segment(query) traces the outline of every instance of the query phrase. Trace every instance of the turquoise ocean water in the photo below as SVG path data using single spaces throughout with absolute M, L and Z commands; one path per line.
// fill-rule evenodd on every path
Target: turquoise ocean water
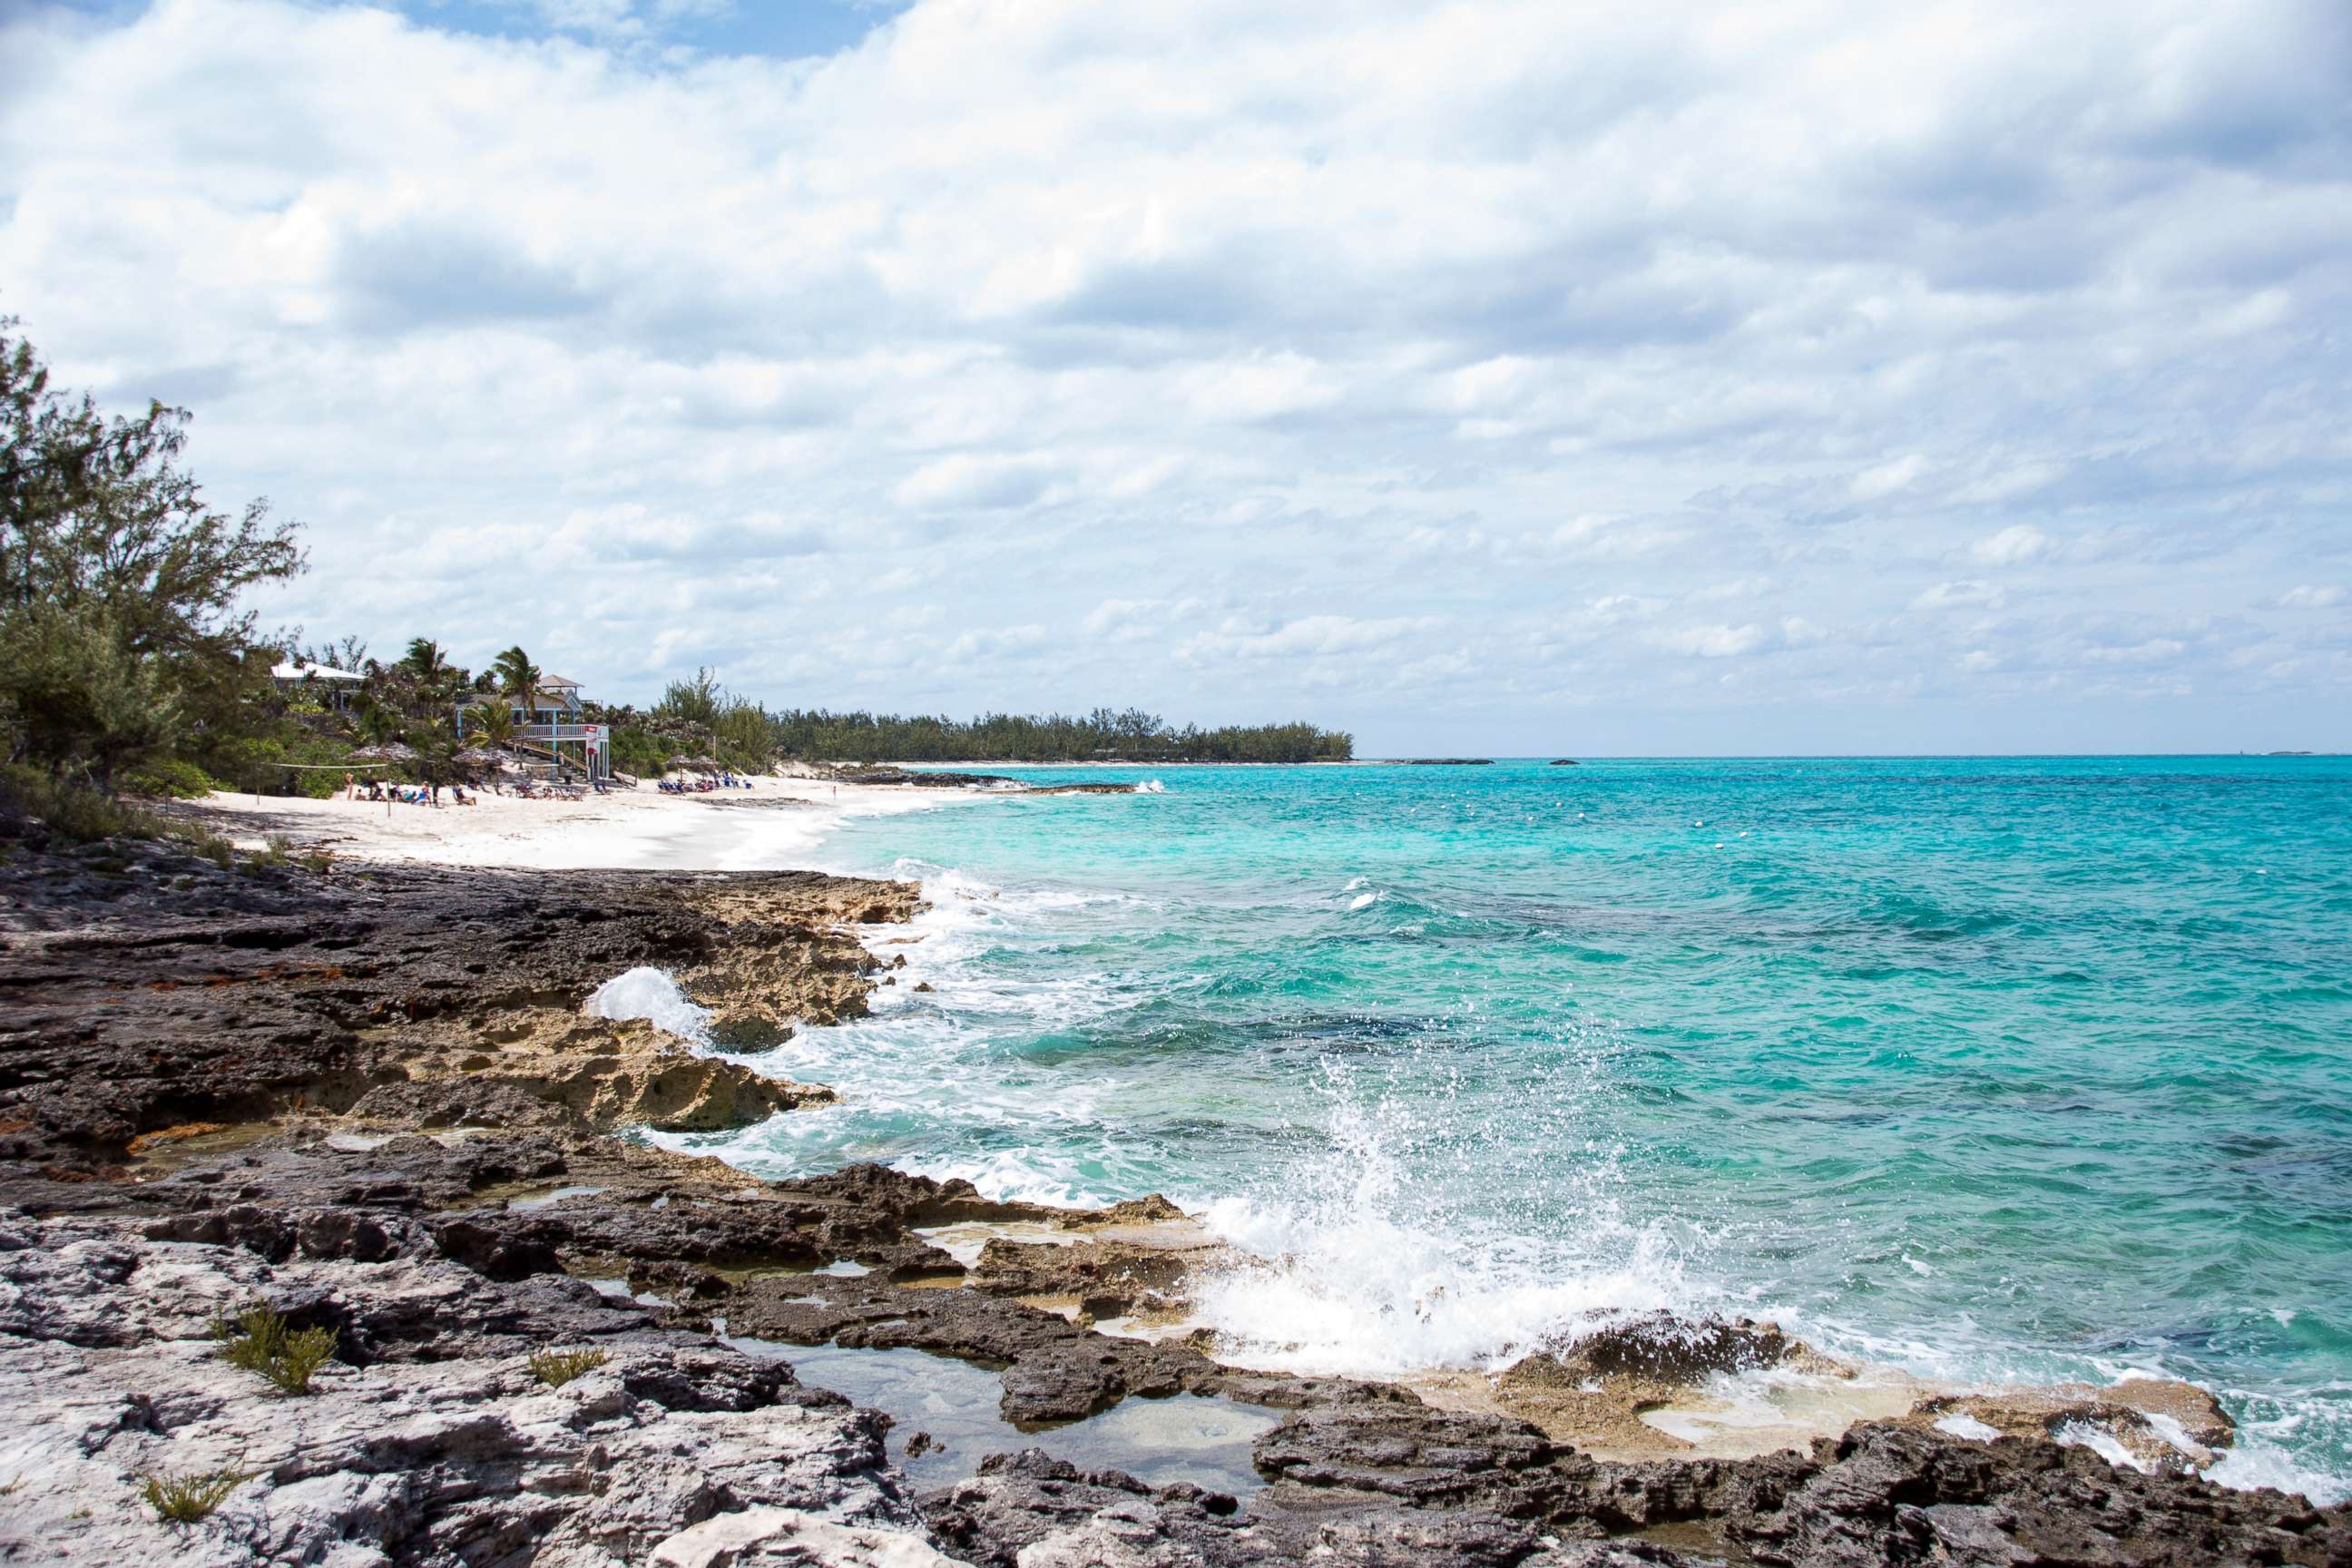
M 836 869 L 923 878 L 933 898 L 902 971 L 872 1018 L 792 1041 L 770 1065 L 843 1089 L 845 1104 L 693 1144 L 778 1174 L 875 1158 L 1025 1198 L 1098 1202 L 1163 1191 L 1281 1267 L 1210 1291 L 1203 1314 L 1264 1361 L 1367 1373 L 1494 1364 L 1596 1316 L 1654 1307 L 1769 1314 L 1828 1348 L 1936 1377 L 2000 1381 L 2160 1372 L 2222 1390 L 2246 1436 L 2226 1476 L 2343 1496 L 2352 1481 L 2352 761 L 2218 758 L 1603 762 L 1549 766 L 1077 770 L 1024 777 L 1139 783 L 1148 793 L 1006 800 L 848 823 L 816 857 Z

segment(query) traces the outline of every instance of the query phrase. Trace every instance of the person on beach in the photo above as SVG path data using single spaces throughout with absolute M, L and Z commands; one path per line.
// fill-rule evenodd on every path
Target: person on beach
M 354 774 L 347 771 L 343 793 L 347 799 L 355 801 L 360 798 L 359 789 Z

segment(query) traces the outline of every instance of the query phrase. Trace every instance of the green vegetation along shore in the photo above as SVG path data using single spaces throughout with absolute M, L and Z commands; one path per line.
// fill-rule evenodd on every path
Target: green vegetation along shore
M 447 783 L 496 763 L 551 679 L 520 646 L 507 647 L 478 675 L 457 664 L 432 637 L 413 637 L 398 658 L 377 660 L 357 637 L 310 647 L 299 628 L 265 634 L 243 602 L 249 589 L 294 578 L 307 568 L 298 523 L 275 519 L 260 499 L 233 514 L 213 509 L 183 463 L 190 413 L 155 402 L 137 416 L 109 416 L 89 397 L 52 385 L 48 368 L 11 318 L 0 318 L 0 819 L 37 819 L 70 837 L 97 837 L 137 825 L 121 797 L 189 795 L 221 787 L 262 794 L 328 795 L 353 771 Z M 1305 723 L 1176 729 L 1152 714 L 1099 709 L 1084 717 L 988 715 L 968 721 L 793 709 L 772 711 L 701 670 L 646 709 L 585 702 L 577 717 L 611 727 L 613 763 L 630 774 L 659 773 L 679 756 L 757 772 L 782 762 L 1308 762 L 1349 759 L 1352 738 Z

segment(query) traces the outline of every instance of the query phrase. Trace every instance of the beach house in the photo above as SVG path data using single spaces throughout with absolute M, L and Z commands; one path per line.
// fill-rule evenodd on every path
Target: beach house
M 347 711 L 352 695 L 365 679 L 362 674 L 329 666 L 289 661 L 273 666 L 270 675 L 278 690 L 292 701 L 309 701 L 337 711 Z
M 543 675 L 527 704 L 520 698 L 484 696 L 474 700 L 474 707 L 499 700 L 508 703 L 514 726 L 512 743 L 520 750 L 562 771 L 601 781 L 612 777 L 609 730 L 605 726 L 585 722 L 581 683 L 556 675 Z M 465 710 L 458 714 L 461 735 L 465 726 Z

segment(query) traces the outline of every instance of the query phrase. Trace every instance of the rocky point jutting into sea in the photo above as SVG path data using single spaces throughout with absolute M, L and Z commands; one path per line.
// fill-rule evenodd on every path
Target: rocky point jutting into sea
M 2226 1491 L 2193 1473 L 2231 1433 L 2201 1390 L 2163 1382 L 1921 1397 L 1800 1447 L 1739 1459 L 1677 1453 L 1636 1418 L 1722 1369 L 1798 1366 L 1836 1376 L 1839 1364 L 1765 1323 L 1632 1318 L 1524 1359 L 1479 1389 L 1451 1391 L 1241 1369 L 1184 1312 L 1191 1279 L 1231 1258 L 1164 1199 L 1062 1211 L 867 1164 L 780 1184 L 632 1140 L 630 1130 L 711 1131 L 796 1113 L 829 1094 L 704 1055 L 648 1022 L 592 1016 L 586 1003 L 612 977 L 647 965 L 670 973 L 738 1051 L 857 1015 L 897 974 L 857 934 L 917 912 L 914 885 L 797 873 L 533 872 L 255 866 L 234 871 L 144 844 L 62 857 L 20 846 L 0 864 L 0 1562 L 110 1563 L 856 1564 L 1627 1563 L 2352 1563 L 2352 1514 L 2273 1491 Z M 1123 1409 L 1234 1411 L 1248 1458 L 1234 1485 L 1158 1479 L 1054 1453 L 1059 1440 Z M 809 1367 L 917 1352 L 993 1381 L 996 1451 L 854 1405 Z M 307 1394 L 291 1395 L 224 1358 L 217 1325 L 259 1304 L 332 1344 Z M 143 1484 L 198 1477 L 235 1482 L 207 1519 L 161 1523 Z

